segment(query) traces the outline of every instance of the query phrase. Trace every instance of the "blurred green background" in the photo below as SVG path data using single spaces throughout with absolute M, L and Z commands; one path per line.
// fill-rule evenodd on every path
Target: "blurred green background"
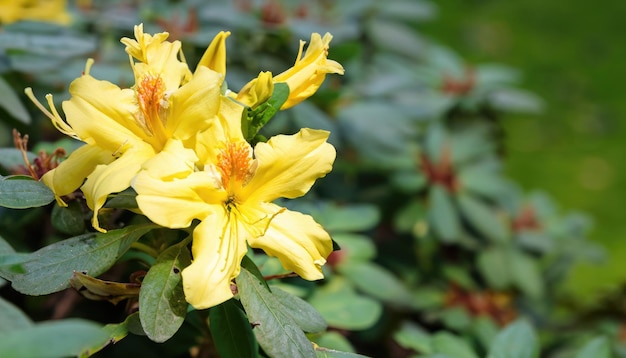
M 585 211 L 593 216 L 595 224 L 591 237 L 607 246 L 610 261 L 604 266 L 579 265 L 567 284 L 567 292 L 586 303 L 595 303 L 597 295 L 613 291 L 626 281 L 626 224 L 622 207 L 626 193 L 626 170 L 621 165 L 624 150 L 626 107 L 623 88 L 625 70 L 626 48 L 620 44 L 623 32 L 626 2 L 616 0 L 599 3 L 561 0 L 553 1 L 532 0 L 513 2 L 487 0 L 455 1 L 439 2 L 438 19 L 425 25 L 424 32 L 451 46 L 471 63 L 492 62 L 505 63 L 522 71 L 524 78 L 523 87 L 536 93 L 545 100 L 545 112 L 535 116 L 510 116 L 505 120 L 507 157 L 506 172 L 526 189 L 541 189 L 547 191 L 564 209 Z

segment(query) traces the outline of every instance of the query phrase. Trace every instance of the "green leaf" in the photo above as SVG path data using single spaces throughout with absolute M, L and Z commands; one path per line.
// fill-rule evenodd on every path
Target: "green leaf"
M 258 325 L 253 330 L 259 344 L 269 356 L 278 358 L 285 357 L 316 357 L 312 343 L 308 340 L 303 332 L 288 314 L 284 312 L 284 307 L 278 302 L 267 288 L 251 273 L 243 267 L 236 281 L 238 286 L 241 303 L 244 307 L 250 321 Z
M 8 272 L 0 268 L 0 273 L 6 278 L 12 282 L 12 287 L 23 294 L 34 295 L 42 295 L 60 291 L 68 287 L 74 271 L 86 272 L 90 275 L 95 277 L 109 269 L 128 249 L 133 242 L 146 233 L 158 226 L 151 224 L 145 225 L 135 225 L 117 230 L 112 230 L 106 233 L 91 233 L 64 240 L 45 247 L 29 255 L 28 260 L 23 263 L 24 274 L 17 274 Z
M 324 331 L 327 327 L 326 321 L 317 310 L 306 301 L 275 286 L 271 286 L 271 292 L 274 297 L 284 308 L 284 312 L 290 315 L 293 320 L 304 332 L 315 333 Z
M 472 226 L 476 228 L 480 233 L 493 242 L 504 242 L 509 237 L 509 233 L 502 220 L 497 216 L 495 211 L 479 200 L 465 193 L 463 193 L 458 196 L 458 203 L 462 213 Z
M 512 276 L 510 272 L 509 261 L 509 254 L 507 249 L 499 248 L 490 248 L 479 253 L 477 265 L 479 270 L 488 283 L 489 287 L 496 289 L 507 289 L 512 282 Z
M 105 204 L 105 207 L 110 208 L 133 209 L 138 208 L 138 205 L 136 199 L 137 194 L 131 187 L 119 193 L 112 194 Z
M 608 340 L 604 337 L 596 337 L 585 345 L 577 354 L 574 358 L 611 358 L 610 346 Z
M 170 247 L 161 253 L 154 264 L 150 269 L 143 280 L 139 296 L 139 305 L 140 321 L 145 332 L 151 340 L 161 343 L 172 337 L 178 330 L 184 321 L 188 305 L 184 296 L 181 271 L 191 263 L 191 255 L 187 247 L 188 240 L 184 240 L 180 243 Z
M 23 312 L 16 306 L 0 297 L 0 333 L 4 334 L 11 331 L 16 330 L 32 327 L 34 325 L 31 319 Z
M 53 227 L 60 232 L 70 235 L 79 235 L 85 232 L 86 228 L 85 219 L 85 214 L 82 209 L 81 203 L 77 201 L 70 201 L 67 207 L 63 207 L 56 205 L 52 208 L 51 220 Z
M 478 316 L 474 321 L 472 325 L 471 329 L 474 335 L 483 347 L 489 347 L 492 343 L 498 333 L 499 329 L 492 319 L 486 316 Z
M 297 203 L 293 202 L 290 207 L 293 210 L 299 211 L 311 215 L 328 231 L 334 233 L 340 232 L 359 231 L 368 230 L 375 226 L 380 220 L 380 214 L 378 208 L 373 205 L 362 204 L 344 205 L 339 205 L 332 202 L 301 202 Z
M 445 188 L 439 185 L 434 185 L 430 190 L 430 204 L 429 219 L 435 235 L 445 242 L 454 242 L 459 240 L 461 232 L 461 226 L 460 219 L 455 209 L 451 196 Z
M 471 327 L 471 319 L 469 315 L 465 309 L 461 307 L 450 307 L 442 310 L 441 315 L 441 319 L 444 324 L 447 328 L 452 329 L 458 331 L 463 331 Z
M 22 103 L 19 98 L 11 87 L 4 78 L 0 77 L 0 107 L 7 111 L 10 115 L 19 121 L 25 124 L 30 124 L 31 120 L 29 113 Z
M 315 341 L 318 346 L 336 350 L 338 351 L 354 353 L 354 348 L 350 342 L 345 336 L 340 333 L 336 331 L 328 331 L 323 333 L 318 337 L 316 337 Z
M 250 259 L 247 255 L 242 258 L 241 266 L 256 277 L 259 281 L 263 283 L 266 288 L 271 291 L 270 287 L 269 286 L 265 280 L 261 272 L 252 259 Z
M 217 306 L 211 308 L 209 312 L 209 317 L 211 333 L 217 350 L 220 356 L 237 358 L 258 357 L 258 345 L 256 340 L 250 323 L 244 312 L 233 298 Z
M 272 95 L 268 101 L 260 105 L 255 109 L 249 112 L 244 120 L 249 122 L 242 123 L 242 128 L 247 128 L 247 133 L 246 140 L 252 140 L 263 126 L 268 123 L 271 118 L 278 112 L 289 96 L 289 86 L 285 83 L 274 83 L 274 89 Z
M 361 330 L 369 328 L 377 322 L 382 313 L 382 305 L 378 302 L 368 297 L 361 296 L 356 294 L 351 283 L 344 278 L 336 276 L 328 284 L 317 289 L 309 300 L 309 301 L 320 313 L 325 319 L 329 326 L 342 329 L 355 330 Z
M 0 336 L 0 357 L 14 357 L 53 358 L 78 355 L 89 348 L 108 340 L 108 336 L 99 325 L 82 319 L 68 319 L 64 320 L 43 322 L 33 326 L 6 332 Z
M 26 208 L 43 206 L 52 202 L 55 198 L 53 193 L 48 187 L 41 183 L 28 177 L 23 177 L 29 179 L 19 179 L 16 177 L 5 177 L 0 180 L 0 206 L 17 209 L 22 209 Z
M 349 352 L 345 352 L 329 349 L 322 347 L 316 347 L 315 350 L 316 357 L 321 358 L 366 358 L 368 357 L 358 354 Z
M 347 233 L 340 233 L 333 235 L 333 240 L 337 242 L 341 247 L 340 251 L 341 261 L 368 261 L 372 259 L 376 256 L 376 248 L 370 237 L 363 235 Z
M 423 329 L 412 322 L 405 320 L 399 330 L 394 333 L 393 338 L 399 345 L 405 348 L 414 350 L 417 352 L 427 354 L 433 353 L 432 339 L 428 332 Z
M 348 279 L 361 291 L 371 296 L 388 303 L 402 306 L 406 306 L 410 305 L 411 297 L 410 293 L 403 283 L 398 280 L 393 274 L 375 263 L 369 262 L 358 262 L 348 261 L 337 266 L 337 270 Z
M 130 322 L 137 321 L 139 320 L 138 316 L 140 312 L 136 312 L 126 317 L 124 322 L 113 324 L 107 324 L 101 329 L 106 333 L 107 337 L 106 341 L 102 342 L 98 342 L 93 345 L 82 351 L 79 357 L 84 358 L 89 357 L 98 352 L 110 344 L 114 344 L 120 341 L 128 335 L 129 331 L 129 326 Z
M 511 272 L 511 278 L 514 284 L 523 292 L 530 297 L 537 299 L 543 296 L 544 288 L 542 274 L 535 259 L 524 253 L 519 251 L 512 251 L 510 255 L 510 259 L 509 263 Z
M 25 165 L 22 153 L 19 149 L 15 148 L 0 148 L 0 166 L 6 169 L 10 169 Z M 35 154 L 30 152 L 26 152 L 27 158 L 30 163 L 36 158 Z
M 465 340 L 447 332 L 440 332 L 432 337 L 432 344 L 434 352 L 438 353 L 442 353 L 451 357 L 458 358 L 479 358 L 470 346 Z M 503 356 L 498 358 L 504 358 Z
M 530 324 L 523 320 L 519 320 L 510 324 L 497 335 L 490 349 L 488 358 L 534 358 L 538 356 L 538 343 L 534 330 Z

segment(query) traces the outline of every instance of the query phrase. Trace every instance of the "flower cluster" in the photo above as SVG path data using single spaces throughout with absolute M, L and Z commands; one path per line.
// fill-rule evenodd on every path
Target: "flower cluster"
M 242 129 L 247 113 L 271 99 L 276 84 L 285 83 L 289 89 L 289 96 L 280 108 L 285 110 L 314 94 L 329 73 L 343 74 L 342 65 L 326 58 L 331 35 L 313 34 L 305 54 L 303 41 L 293 67 L 276 76 L 264 71 L 237 92 L 225 89 L 227 32 L 221 32 L 214 39 L 192 72 L 184 61 L 179 41 L 167 41 L 168 33 L 144 34 L 142 24 L 135 27 L 135 39 L 123 38 L 135 78 L 135 85 L 128 89 L 91 77 L 90 71 L 93 61 L 88 61 L 84 74 L 70 84 L 71 98 L 62 104 L 66 119 L 61 118 L 48 94 L 49 110 L 36 101 L 30 89 L 26 92 L 61 132 L 85 143 L 57 167 L 44 175 L 42 181 L 53 190 L 60 205 L 66 205 L 63 197 L 80 189 L 93 213 L 92 224 L 98 231 L 105 231 L 97 217 L 109 195 L 131 187 L 136 191 L 139 210 L 153 222 L 168 228 L 190 228 L 195 218 L 201 222 L 193 229 L 192 263 L 182 271 L 184 292 L 188 302 L 198 309 L 214 306 L 233 297 L 229 283 L 239 274 L 241 261 L 249 247 L 262 249 L 268 254 L 279 258 L 284 267 L 309 280 L 322 279 L 321 267 L 332 250 L 332 242 L 327 232 L 309 216 L 280 207 L 272 202 L 279 198 L 294 198 L 304 195 L 318 178 L 325 176 L 331 169 L 335 158 L 335 148 L 327 142 L 329 132 L 305 128 L 293 135 L 279 135 L 252 147 Z

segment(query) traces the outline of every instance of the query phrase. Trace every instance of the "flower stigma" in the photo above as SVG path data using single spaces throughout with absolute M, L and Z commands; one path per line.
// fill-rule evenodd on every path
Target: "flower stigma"
M 166 132 L 165 125 L 167 121 L 166 112 L 168 105 L 165 90 L 165 83 L 160 75 L 147 74 L 136 86 L 136 92 L 139 111 L 136 117 L 138 123 L 148 135 L 155 138 L 162 147 L 169 137 Z

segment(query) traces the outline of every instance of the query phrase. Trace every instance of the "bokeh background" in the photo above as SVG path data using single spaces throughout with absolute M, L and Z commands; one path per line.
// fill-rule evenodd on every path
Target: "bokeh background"
M 606 245 L 609 259 L 604 265 L 581 264 L 576 267 L 566 286 L 569 292 L 586 304 L 593 304 L 600 294 L 618 290 L 626 280 L 626 227 L 623 205 L 626 194 L 626 169 L 623 165 L 626 134 L 626 102 L 624 98 L 626 47 L 621 45 L 620 37 L 626 29 L 623 19 L 626 9 L 626 3 L 613 0 L 603 2 L 541 1 L 536 0 L 509 2 L 483 0 L 438 2 L 438 19 L 424 24 L 424 32 L 457 50 L 470 61 L 506 63 L 520 70 L 524 77 L 523 85 L 544 99 L 544 112 L 537 115 L 510 116 L 503 123 L 506 129 L 506 172 L 526 189 L 542 189 L 549 193 L 565 208 L 585 211 L 592 215 L 595 225 L 589 237 Z

